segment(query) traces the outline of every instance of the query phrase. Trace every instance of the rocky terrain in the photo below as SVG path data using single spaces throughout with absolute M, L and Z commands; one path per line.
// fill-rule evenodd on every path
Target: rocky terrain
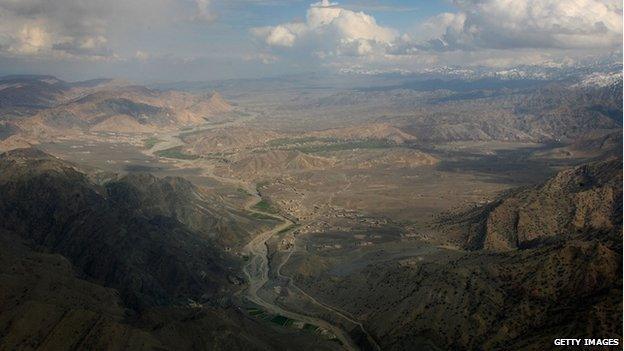
M 281 337 L 269 337 L 266 330 L 228 306 L 230 293 L 236 289 L 236 259 L 224 252 L 212 238 L 221 234 L 215 218 L 203 210 L 199 217 L 195 196 L 201 196 L 196 188 L 183 179 L 157 179 L 148 175 L 138 175 L 101 182 L 74 166 L 35 149 L 17 149 L 0 156 L 0 195 L 2 284 L 0 298 L 5 309 L 0 318 L 0 349 L 54 349 L 67 347 L 97 349 L 176 349 L 180 347 L 210 349 L 275 348 Z
M 371 265 L 345 277 L 332 275 L 310 276 L 303 273 L 294 274 L 299 285 L 328 304 L 339 307 L 364 322 L 368 330 L 372 330 L 383 349 L 400 350 L 415 348 L 426 350 L 468 349 L 543 349 L 552 343 L 552 338 L 562 333 L 573 333 L 581 337 L 604 335 L 614 338 L 620 337 L 622 280 L 621 249 L 620 236 L 599 236 L 593 233 L 584 239 L 574 239 L 564 243 L 546 245 L 536 248 L 499 254 L 480 253 L 465 255 L 452 254 L 436 257 L 416 257 Z
M 622 167 L 621 158 L 588 164 L 560 172 L 546 183 L 538 187 L 513 191 L 494 203 L 465 215 L 466 219 L 458 223 L 466 248 L 482 249 L 501 251 L 533 245 L 543 239 L 555 236 L 572 235 L 579 232 L 608 232 L 621 228 L 622 196 Z
M 86 131 L 99 132 L 140 133 L 154 132 L 159 130 L 192 126 L 220 118 L 233 108 L 217 93 L 194 94 L 175 91 L 158 91 L 120 81 L 104 79 L 81 82 L 69 83 L 50 76 L 10 76 L 0 78 L 0 106 L 2 125 L 0 129 L 0 140 L 16 134 L 33 141 L 40 140 L 45 136 L 54 137 L 68 135 Z M 9 143 L 5 142 L 4 149 L 9 149 Z
M 369 124 L 370 133 L 388 134 L 388 125 L 399 130 L 392 133 L 399 140 L 412 140 L 423 143 L 435 143 L 457 141 L 490 141 L 539 142 L 565 141 L 578 138 L 591 131 L 618 130 L 621 126 L 622 105 L 620 97 L 622 93 L 622 75 L 616 72 L 603 84 L 584 84 L 590 77 L 583 76 L 579 78 L 532 81 L 524 84 L 522 80 L 494 80 L 490 82 L 441 79 L 405 80 L 403 84 L 368 88 L 359 88 L 323 94 L 307 94 L 280 102 L 280 108 L 273 110 L 268 118 L 273 124 L 289 126 L 283 128 L 293 130 L 313 130 L 322 135 L 349 137 L 358 131 L 356 125 Z M 279 123 L 289 118 L 291 123 Z M 300 116 L 293 121 L 292 115 Z
M 361 126 L 340 128 L 319 131 L 308 133 L 309 136 L 323 138 L 334 138 L 340 140 L 383 140 L 395 143 L 396 144 L 401 144 L 414 139 L 414 136 L 406 133 L 397 128 L 387 124 L 366 124 Z
M 401 350 L 416 348 L 425 350 L 466 349 L 544 349 L 559 335 L 573 333 L 579 337 L 593 337 L 597 335 L 621 338 L 622 250 L 621 211 L 622 181 L 621 158 L 581 166 L 561 172 L 540 187 L 515 191 L 485 208 L 484 212 L 459 224 L 483 239 L 468 238 L 469 246 L 488 249 L 470 253 L 447 249 L 400 258 L 387 258 L 378 263 L 370 263 L 347 274 L 336 272 L 334 255 L 318 253 L 298 256 L 284 269 L 301 287 L 321 300 L 364 322 L 384 350 Z
M 238 151 L 260 147 L 271 140 L 277 139 L 281 136 L 276 132 L 242 127 L 234 127 L 213 131 L 209 131 L 198 133 L 190 133 L 184 137 L 188 152 L 200 155 L 205 155 L 222 152 L 227 152 Z
M 137 306 L 170 304 L 185 298 L 199 299 L 217 294 L 225 276 L 227 262 L 208 241 L 202 239 L 182 222 L 191 218 L 184 207 L 176 208 L 176 197 L 185 196 L 174 190 L 190 184 L 171 184 L 177 180 L 125 179 L 109 182 L 104 187 L 93 184 L 87 177 L 70 166 L 34 149 L 19 149 L 3 155 L 0 164 L 2 171 L 1 186 L 2 201 L 0 208 L 3 229 L 21 236 L 26 240 L 67 257 L 73 264 L 83 269 L 85 274 L 107 286 L 117 288 L 126 302 Z M 193 205 L 185 200 L 187 208 Z M 177 277 L 174 281 L 167 277 Z
M 159 128 L 167 128 L 188 126 L 205 123 L 207 119 L 230 110 L 230 106 L 216 93 L 205 96 L 197 96 L 185 93 L 175 92 L 159 92 L 138 86 L 130 86 L 116 89 L 99 91 L 71 100 L 39 113 L 32 118 L 33 120 L 56 129 L 76 129 L 96 131 L 106 131 L 130 133 L 143 132 L 153 132 Z
M 259 80 L 182 83 L 141 86 L 118 80 L 101 79 L 72 83 L 48 76 L 13 76 L 0 78 L 0 153 L 0 193 L 0 349 L 221 350 L 469 350 L 548 349 L 555 337 L 621 338 L 622 280 L 622 128 L 621 75 L 619 66 L 606 72 L 577 71 L 556 75 L 555 70 L 533 71 L 526 67 L 503 72 L 431 72 L 421 75 L 399 74 L 352 78 L 315 75 Z
M 538 156 L 549 158 L 597 158 L 607 156 L 618 156 L 622 148 L 622 140 L 620 132 L 600 132 L 588 133 L 568 144 L 543 153 L 539 153 Z
M 286 171 L 319 170 L 329 168 L 334 162 L 332 159 L 306 154 L 299 151 L 273 150 L 267 152 L 257 153 L 253 153 L 230 164 L 224 165 L 223 172 L 230 173 L 246 179 L 253 179 L 264 175 L 277 173 Z
M 52 76 L 7 76 L 0 78 L 0 109 L 2 113 L 11 116 L 17 116 L 30 114 L 35 111 L 54 106 L 70 88 L 68 84 Z
M 440 161 L 433 156 L 421 151 L 415 149 L 399 148 L 388 148 L 390 149 L 372 150 L 364 150 L 340 151 L 332 155 L 340 160 L 338 167 L 361 169 L 369 169 L 381 167 L 396 168 L 414 168 L 422 166 L 431 166 L 436 164 Z

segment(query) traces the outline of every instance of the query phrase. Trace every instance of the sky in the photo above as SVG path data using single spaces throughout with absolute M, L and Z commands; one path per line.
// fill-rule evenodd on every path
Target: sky
M 132 0 L 0 0 L 0 75 L 21 73 L 52 74 L 68 80 L 113 77 L 149 82 L 164 81 L 190 81 L 262 77 L 313 72 L 415 72 L 442 66 L 507 68 L 519 65 L 552 65 L 571 64 L 582 59 L 622 52 L 622 3 L 618 0 L 359 0 Z

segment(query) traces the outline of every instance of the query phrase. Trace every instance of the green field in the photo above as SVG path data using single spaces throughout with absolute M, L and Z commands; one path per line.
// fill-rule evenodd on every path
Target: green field
M 304 137 L 300 138 L 281 138 L 268 141 L 267 145 L 271 147 L 275 147 L 293 145 L 303 144 L 315 142 L 323 142 L 328 143 L 337 142 L 337 139 L 331 138 Z
M 259 316 L 265 315 L 265 311 L 261 309 L 257 308 L 247 308 L 248 313 L 252 316 L 256 316 L 261 317 Z
M 291 319 L 280 315 L 277 315 L 271 319 L 271 322 L 286 327 L 290 326 L 290 325 L 295 321 Z
M 269 213 L 277 214 L 278 212 L 270 203 L 263 199 L 262 200 L 253 206 L 253 209 L 264 212 Z
M 396 144 L 388 141 L 380 140 L 364 140 L 360 141 L 351 141 L 334 143 L 319 145 L 314 145 L 295 147 L 294 149 L 304 153 L 322 153 L 346 150 L 363 149 L 384 149 L 397 147 Z
M 306 323 L 303 327 L 303 330 L 312 332 L 316 332 L 318 329 L 318 327 L 314 325 Z
M 251 196 L 251 194 L 246 190 L 242 188 L 237 188 L 237 192 L 243 195 L 247 196 Z
M 175 147 L 169 149 L 163 150 L 156 152 L 157 156 L 162 157 L 175 159 L 190 160 L 198 159 L 199 157 L 200 156 L 187 154 L 182 152 L 181 147 Z
M 267 215 L 260 213 L 255 213 L 255 212 L 250 215 L 253 217 L 260 220 L 278 220 L 279 222 L 279 218 L 274 217 L 269 215 Z
M 150 137 L 148 138 L 143 140 L 145 148 L 150 149 L 160 142 L 162 142 L 164 141 L 155 137 Z
M 301 137 L 303 138 L 283 138 L 271 140 L 266 144 L 270 147 L 297 150 L 306 153 L 319 153 L 357 149 L 369 149 L 390 148 L 398 146 L 394 143 L 386 140 L 341 140 L 334 138 Z

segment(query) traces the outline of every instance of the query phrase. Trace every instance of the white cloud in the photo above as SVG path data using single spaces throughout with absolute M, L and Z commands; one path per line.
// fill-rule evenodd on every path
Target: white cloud
M 423 28 L 439 35 L 435 37 L 451 49 L 497 48 L 501 49 L 516 48 L 572 49 L 587 48 L 612 48 L 620 46 L 622 41 L 622 10 L 620 1 L 610 0 L 526 0 L 522 1 L 508 0 L 455 0 L 454 4 L 461 10 L 457 13 L 445 13 L 432 18 L 424 24 Z
M 211 0 L 195 0 L 196 8 L 197 12 L 193 18 L 193 20 L 211 23 L 215 21 L 217 17 L 213 11 L 211 7 Z
M 94 57 L 113 57 L 112 51 L 107 46 L 106 27 L 103 19 L 108 13 L 105 5 L 94 0 L 86 1 L 62 0 L 49 1 L 43 0 L 0 0 L 0 49 L 0 53 L 17 56 Z
M 353 11 L 339 7 L 337 3 L 333 3 L 328 0 L 324 0 L 313 4 L 308 9 L 305 21 L 284 23 L 276 26 L 253 28 L 251 31 L 253 35 L 261 39 L 269 46 L 287 48 L 304 47 L 319 56 L 354 55 L 364 56 L 373 54 L 377 47 L 391 44 L 398 35 L 395 30 L 377 24 L 375 18 L 365 13 Z
M 287 24 L 270 27 L 253 28 L 252 33 L 257 36 L 263 38 L 268 45 L 273 46 L 292 47 L 300 36 L 307 30 L 305 24 L 301 23 L 287 23 Z
M 292 56 L 298 62 L 306 56 L 328 67 L 351 67 L 358 65 L 363 67 L 406 68 L 412 69 L 429 65 L 480 65 L 502 67 L 517 64 L 540 64 L 554 60 L 566 59 L 621 50 L 622 36 L 622 5 L 615 0 L 452 0 L 458 11 L 436 15 L 419 24 L 413 32 L 401 34 L 396 30 L 378 24 L 373 16 L 367 13 L 350 10 L 328 0 L 313 3 L 308 9 L 305 20 L 252 29 L 252 33 L 277 55 Z
M 26 57 L 57 60 L 62 59 L 115 60 L 119 58 L 114 48 L 125 45 L 129 38 L 134 32 L 150 27 L 154 28 L 165 22 L 177 20 L 186 8 L 176 0 L 53 0 L 0 0 L 0 56 L 17 58 Z M 205 12 L 198 12 L 203 16 L 208 16 L 208 7 L 204 7 Z M 132 48 L 126 52 L 130 58 L 136 49 Z
M 24 24 L 15 34 L 13 43 L 9 46 L 8 50 L 20 54 L 34 54 L 49 47 L 51 42 L 50 35 L 41 27 L 35 24 Z

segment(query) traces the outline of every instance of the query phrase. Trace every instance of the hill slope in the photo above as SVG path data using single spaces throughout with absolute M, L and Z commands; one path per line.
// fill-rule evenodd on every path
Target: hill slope
M 553 340 L 563 334 L 579 338 L 593 338 L 597 335 L 608 335 L 612 338 L 621 338 L 622 313 L 622 256 L 621 235 L 598 235 L 590 232 L 571 240 L 530 249 L 496 253 L 476 252 L 467 254 L 447 253 L 432 259 L 421 257 L 390 259 L 383 263 L 371 264 L 346 276 L 326 274 L 306 276 L 302 274 L 296 276 L 297 285 L 308 291 L 319 300 L 346 311 L 363 322 L 367 330 L 373 334 L 383 350 L 543 350 L 552 348 Z
M 560 172 L 542 186 L 514 191 L 494 203 L 463 215 L 454 226 L 459 233 L 465 246 L 473 249 L 508 250 L 529 245 L 533 242 L 553 236 L 570 235 L 579 231 L 595 230 L 600 231 L 614 230 L 621 226 L 622 196 L 622 160 L 617 158 L 584 165 Z
M 270 150 L 270 151 L 259 153 L 253 153 L 227 166 L 223 171 L 232 173 L 241 177 L 250 177 L 252 178 L 269 174 L 275 174 L 280 173 L 286 170 L 291 171 L 300 171 L 324 169 L 331 167 L 334 163 L 333 159 L 317 156 L 310 155 L 299 151 L 287 150 Z
M 0 167 L 3 171 L 0 177 L 0 216 L 3 229 L 17 234 L 29 241 L 63 255 L 94 279 L 119 290 L 128 303 L 139 305 L 155 305 L 172 303 L 181 299 L 214 295 L 225 280 L 225 267 L 214 245 L 200 237 L 170 214 L 162 211 L 153 211 L 147 205 L 151 194 L 143 193 L 125 179 L 100 187 L 90 182 L 87 176 L 65 163 L 33 149 L 20 149 L 4 154 L 0 160 Z M 170 191 L 163 193 L 161 201 L 169 201 L 176 192 L 169 186 Z M 165 181 L 160 181 L 163 188 Z
M 152 132 L 160 128 L 177 128 L 199 124 L 230 111 L 232 107 L 218 93 L 196 94 L 174 91 L 162 91 L 152 90 L 142 86 L 134 86 L 122 81 L 103 79 L 72 83 L 63 81 L 51 76 L 0 76 L 0 120 L 11 120 L 14 129 L 21 129 L 30 136 L 37 137 L 44 134 L 61 135 L 71 129 L 130 133 L 135 132 Z M 10 136 L 0 131 L 0 139 Z
M 0 155 L 0 305 L 0 349 L 35 349 L 180 350 L 284 349 L 286 345 L 314 345 L 311 336 L 277 334 L 230 307 L 229 296 L 236 289 L 237 261 L 221 250 L 210 237 L 220 234 L 219 206 L 211 206 L 193 185 L 181 178 L 158 179 L 150 175 L 134 175 L 99 184 L 75 165 L 60 160 L 35 149 L 18 149 Z
M 294 256 L 295 263 L 284 267 L 284 274 L 292 276 L 299 287 L 325 303 L 345 311 L 362 322 L 384 350 L 539 350 L 550 349 L 555 338 L 566 335 L 576 338 L 593 338 L 597 335 L 609 335 L 613 338 L 621 338 L 622 313 L 622 159 L 611 159 L 563 171 L 541 186 L 514 191 L 488 207 L 467 214 L 456 223 L 470 248 L 485 248 L 490 250 L 464 251 L 437 247 L 430 253 L 388 259 L 357 268 L 346 274 L 321 270 L 324 265 L 333 266 L 334 262 L 321 254 L 315 257 L 311 254 Z M 322 268 L 311 271 L 310 266 Z
M 230 110 L 230 106 L 215 93 L 211 95 L 195 95 L 179 92 L 160 92 L 137 86 L 130 86 L 97 91 L 89 94 L 63 103 L 39 113 L 33 119 L 54 128 L 121 132 L 149 132 L 161 128 L 181 127 L 204 123 L 206 119 Z

